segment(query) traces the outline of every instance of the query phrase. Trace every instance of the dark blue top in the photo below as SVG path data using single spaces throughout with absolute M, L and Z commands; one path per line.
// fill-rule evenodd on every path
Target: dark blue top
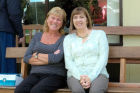
M 46 65 L 36 66 L 32 65 L 31 72 L 32 73 L 42 73 L 46 74 L 45 73 L 61 75 L 62 76 L 66 76 L 66 71 L 64 63 L 64 58 L 63 45 L 63 41 L 65 36 L 64 35 L 60 37 L 61 38 L 57 40 L 55 44 L 45 44 L 40 42 L 42 36 L 42 32 L 40 32 L 35 35 L 30 43 L 28 48 L 25 54 L 24 58 L 24 62 L 27 63 L 29 62 L 29 60 L 32 56 L 32 54 L 36 52 L 41 53 L 48 54 L 48 64 Z M 60 53 L 58 54 L 54 54 L 55 51 L 59 49 L 60 51 Z
M 0 31 L 7 32 L 8 32 L 19 35 L 20 38 L 23 37 L 23 33 L 21 21 L 22 17 L 21 19 L 21 6 L 20 1 L 22 0 L 0 0 Z

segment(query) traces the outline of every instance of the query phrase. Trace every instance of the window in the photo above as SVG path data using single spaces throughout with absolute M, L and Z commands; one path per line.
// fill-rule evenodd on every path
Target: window
M 121 13 L 122 9 L 121 11 L 122 4 L 122 0 L 107 0 L 107 26 L 121 26 L 122 24 L 121 18 L 122 18 L 121 14 L 123 13 Z M 122 36 L 110 35 L 108 35 L 108 40 L 110 44 L 111 45 L 122 45 Z
M 106 26 L 107 24 L 107 0 L 90 0 L 90 11 L 93 22 L 93 25 L 96 26 Z
M 67 15 L 67 19 L 66 30 L 68 33 L 69 24 L 70 20 L 70 16 L 73 9 L 78 6 L 82 6 L 86 8 L 89 12 L 93 21 L 93 25 L 96 26 L 120 26 L 122 24 L 121 19 L 122 18 L 121 15 L 122 14 L 121 11 L 122 0 L 29 0 L 31 1 L 27 3 L 25 8 L 26 10 L 24 14 L 24 24 L 44 24 L 45 17 L 47 13 L 49 10 L 50 9 L 55 6 L 58 6 L 62 8 L 66 11 Z M 108 40 L 111 46 L 112 45 L 120 45 L 122 44 L 122 40 L 121 36 L 108 35 Z
M 25 6 L 24 4 L 23 6 L 23 2 L 22 4 L 24 9 L 23 10 L 23 24 L 27 25 L 28 24 L 44 24 L 44 22 L 46 15 L 46 5 L 44 0 L 22 0 L 20 1 L 24 1 Z

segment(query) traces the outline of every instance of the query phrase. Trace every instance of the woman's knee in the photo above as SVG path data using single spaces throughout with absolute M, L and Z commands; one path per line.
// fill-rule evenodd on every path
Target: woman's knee
M 17 86 L 14 93 L 30 93 L 31 87 L 20 84 L 20 85 Z
M 38 89 L 34 88 L 32 88 L 30 92 L 31 93 L 40 93 L 42 92 Z
M 91 93 L 105 93 L 108 87 L 108 81 L 109 81 L 107 77 L 104 75 L 100 75 L 91 83 L 90 92 Z
M 13 92 L 16 93 L 27 93 L 23 91 L 25 90 L 24 89 L 19 87 L 16 87 L 15 91 Z
M 95 89 L 90 89 L 89 93 L 105 93 L 105 91 L 100 89 L 94 88 Z
M 83 89 L 81 86 L 79 86 L 71 85 L 73 86 L 69 87 L 72 92 L 73 93 L 85 93 L 84 87 Z
M 73 93 L 85 93 L 85 92 L 79 81 L 80 80 L 78 80 L 73 77 L 69 77 L 67 80 L 68 87 L 69 87 L 72 92 Z
M 33 87 L 30 92 L 31 93 L 51 93 L 55 90 L 51 90 L 51 87 L 50 89 L 47 87 L 42 88 L 44 87 Z
M 73 88 L 72 91 L 72 93 L 85 93 L 85 91 L 77 88 Z

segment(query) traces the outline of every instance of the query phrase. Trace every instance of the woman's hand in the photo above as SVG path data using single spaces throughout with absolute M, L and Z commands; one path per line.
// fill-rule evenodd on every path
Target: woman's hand
M 80 83 L 84 89 L 88 89 L 89 88 L 91 83 L 90 78 L 86 75 L 81 75 L 80 79 Z
M 18 44 L 20 44 L 24 43 L 25 39 L 24 37 L 20 38 L 19 37 Z
M 36 51 L 35 54 L 34 52 L 32 56 L 35 57 L 37 53 Z
M 55 54 L 59 54 L 60 52 L 60 50 L 57 50 L 53 53 Z
M 29 59 L 29 64 L 33 65 L 39 61 L 36 57 L 35 59 L 36 53 L 33 53 L 32 57 Z
M 47 59 L 48 59 L 48 57 L 47 54 L 42 54 L 40 53 L 38 54 L 38 58 L 35 57 L 36 56 L 36 52 L 35 53 L 33 53 L 32 57 L 29 59 L 29 64 L 31 64 L 31 65 L 47 65 L 48 64 L 48 60 Z M 47 59 L 46 59 L 47 58 Z M 45 60 L 45 61 L 44 61 Z M 46 60 L 47 60 L 47 61 Z
M 33 54 L 29 61 L 29 64 L 34 65 L 47 65 L 48 63 L 48 54 L 44 54 L 40 53 L 38 54 L 38 58 L 35 57 L 37 53 L 36 52 L 34 53 Z M 53 53 L 55 54 L 59 54 L 60 52 L 60 50 L 57 50 Z

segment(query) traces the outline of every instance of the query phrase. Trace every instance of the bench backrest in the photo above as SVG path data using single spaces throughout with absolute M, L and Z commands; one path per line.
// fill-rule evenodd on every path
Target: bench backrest
M 27 42 L 28 44 L 31 40 L 34 34 L 37 32 L 43 31 L 43 25 L 38 25 L 40 24 L 36 25 L 23 25 L 23 32 L 25 40 L 22 44 L 22 47 L 25 47 L 26 45 Z M 16 47 L 20 46 L 18 44 L 18 36 L 16 36 Z
M 111 63 L 120 63 L 120 78 L 119 76 L 120 82 L 116 83 L 114 83 L 110 82 L 109 85 L 109 86 L 114 87 L 133 87 L 137 88 L 136 87 L 140 88 L 140 83 L 126 83 L 126 71 L 127 73 L 126 68 L 126 64 L 140 64 L 140 52 L 137 50 L 140 50 L 140 46 L 135 47 L 131 47 L 115 46 L 111 46 L 109 52 L 109 58 L 108 62 Z
M 23 58 L 24 55 L 27 49 L 27 47 L 10 47 L 6 48 L 6 57 L 9 58 Z
M 140 35 L 140 27 L 136 26 L 114 26 L 104 27 L 100 26 L 96 26 L 92 28 L 97 29 L 104 30 L 107 35 Z M 43 25 L 23 25 L 23 33 L 25 38 L 25 42 L 22 43 L 22 47 L 25 47 L 26 45 L 27 42 L 28 44 L 31 40 L 33 36 L 36 32 L 43 31 Z M 16 39 L 16 45 L 18 48 L 18 41 L 17 43 L 18 39 L 18 36 Z

